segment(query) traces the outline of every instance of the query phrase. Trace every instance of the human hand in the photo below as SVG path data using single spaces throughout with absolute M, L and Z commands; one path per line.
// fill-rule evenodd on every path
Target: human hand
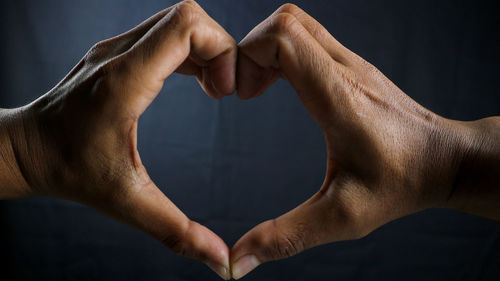
M 128 32 L 96 44 L 67 76 L 52 90 L 31 104 L 19 109 L 3 111 L 2 119 L 9 128 L 13 150 L 19 166 L 21 180 L 11 180 L 18 184 L 17 193 L 4 193 L 2 198 L 12 198 L 36 195 L 46 195 L 80 202 L 107 214 L 120 221 L 150 234 L 174 252 L 204 262 L 225 279 L 229 279 L 229 249 L 221 239 L 207 228 L 187 218 L 160 190 L 152 181 L 141 161 L 137 148 L 137 129 L 138 119 L 160 91 L 166 78 L 173 72 L 196 76 L 200 84 L 209 96 L 219 98 L 234 92 L 237 48 L 232 37 L 193 1 L 185 1 L 160 12 Z
M 293 255 L 310 247 L 334 241 L 361 237 L 388 221 L 425 208 L 462 205 L 468 192 L 457 195 L 462 188 L 456 187 L 457 171 L 470 166 L 476 167 L 473 173 L 462 177 L 467 182 L 478 178 L 478 174 L 498 174 L 498 157 L 488 157 L 500 151 L 498 143 L 485 141 L 484 134 L 477 136 L 479 131 L 494 131 L 499 123 L 488 120 L 472 125 L 445 119 L 423 108 L 408 97 L 375 68 L 340 44 L 316 21 L 293 5 L 285 5 L 248 35 L 241 43 L 237 75 L 238 95 L 242 98 L 257 97 L 280 76 L 289 80 L 313 118 L 324 128 L 328 151 L 328 167 L 324 183 L 319 192 L 301 206 L 277 219 L 261 224 L 242 237 L 232 250 L 233 278 L 241 277 L 260 263 Z M 208 95 L 217 98 L 230 94 L 235 88 L 236 50 L 234 40 L 193 1 L 186 1 L 160 12 L 133 30 L 95 45 L 79 64 L 50 92 L 24 108 L 0 111 L 0 123 L 9 129 L 0 131 L 0 143 L 10 142 L 7 148 L 0 151 L 0 158 L 16 158 L 5 172 L 0 170 L 0 182 L 18 187 L 14 189 L 0 189 L 0 198 L 14 198 L 36 195 L 49 195 L 87 204 L 125 223 L 149 233 L 175 252 L 205 262 L 225 279 L 229 278 L 228 248 L 220 238 L 206 228 L 188 219 L 152 182 L 140 160 L 136 145 L 138 118 L 159 92 L 165 79 L 173 72 L 195 75 Z M 486 146 L 494 147 L 480 156 L 487 159 L 482 165 L 464 160 Z M 489 215 L 498 198 L 486 192 L 489 207 L 477 213 Z M 463 210 L 479 210 L 477 206 Z
M 456 185 L 457 173 L 464 165 L 466 159 L 484 147 L 492 146 L 497 158 L 495 164 L 491 152 L 482 154 L 489 161 L 484 162 L 476 175 L 466 177 L 479 179 L 498 174 L 499 138 L 498 129 L 493 142 L 485 142 L 471 124 L 445 119 L 425 109 L 410 98 L 373 66 L 343 46 L 317 22 L 298 7 L 288 4 L 283 6 L 249 33 L 239 44 L 237 75 L 238 95 L 242 100 L 257 97 L 279 77 L 287 79 L 297 92 L 304 105 L 314 119 L 324 130 L 328 153 L 325 180 L 318 193 L 295 209 L 277 218 L 262 223 L 249 231 L 236 243 L 231 251 L 232 276 L 237 280 L 262 263 L 291 256 L 311 247 L 335 241 L 360 238 L 389 221 L 430 207 L 457 207 L 459 189 Z M 482 195 L 488 209 L 476 212 L 484 214 L 498 214 L 498 191 L 489 193 L 495 200 Z M 482 120 L 482 126 L 493 132 L 493 123 L 499 124 L 498 120 Z M 490 187 L 499 185 L 491 181 Z

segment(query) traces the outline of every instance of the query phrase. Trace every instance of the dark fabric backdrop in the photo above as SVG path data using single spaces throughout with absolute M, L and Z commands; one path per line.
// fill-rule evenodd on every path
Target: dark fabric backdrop
M 280 215 L 311 196 L 322 184 L 325 166 L 325 145 L 321 131 L 304 109 L 292 88 L 280 80 L 260 98 L 242 102 L 234 96 L 217 101 L 207 97 L 192 77 L 174 75 L 169 78 L 157 99 L 140 120 L 139 147 L 143 161 L 157 184 L 187 215 L 211 228 L 231 246 L 242 234 L 261 221 Z M 448 118 L 470 120 L 500 114 L 499 77 L 499 10 L 496 1 L 363 1 L 359 0 L 309 1 L 295 1 L 319 21 L 341 42 L 376 66 L 417 102 Z M 218 280 L 217 276 L 200 263 L 176 256 L 145 234 L 120 224 L 80 204 L 48 198 L 32 198 L 0 202 L 0 280 Z M 243 280 L 500 280 L 500 224 L 494 221 L 449 210 L 428 210 L 387 224 L 363 239 L 330 244 L 307 251 L 295 257 L 261 266 Z M 28 103 L 53 87 L 79 60 L 95 42 L 128 30 L 157 11 L 172 5 L 174 1 L 121 1 L 7 0 L 0 3 L 0 60 L 0 107 L 14 107 Z M 254 0 L 250 1 L 213 0 L 199 2 L 238 42 L 256 25 L 276 9 L 283 1 Z

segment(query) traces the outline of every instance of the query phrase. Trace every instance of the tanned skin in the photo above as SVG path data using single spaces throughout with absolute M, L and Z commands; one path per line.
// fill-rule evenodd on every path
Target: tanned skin
M 390 221 L 429 208 L 450 208 L 494 219 L 500 219 L 500 116 L 468 122 L 446 119 L 426 109 L 414 101 L 372 65 L 343 46 L 319 23 L 295 5 L 285 4 L 250 32 L 239 44 L 194 1 L 184 1 L 158 13 L 128 32 L 96 44 L 61 82 L 40 98 L 22 108 L 0 109 L 0 200 L 45 195 L 83 203 L 152 236 L 176 253 L 204 262 L 224 279 L 240 278 L 262 263 L 292 256 L 312 247 L 341 240 L 360 238 Z M 166 197 L 149 177 L 137 150 L 137 120 L 159 93 L 166 78 L 174 72 L 195 76 L 208 96 L 218 99 L 236 92 L 241 99 L 257 98 L 277 79 L 288 80 L 315 121 L 323 128 L 327 147 L 327 167 L 324 183 L 313 197 L 286 214 L 258 225 L 243 236 L 230 251 L 221 238 L 205 227 L 189 219 Z

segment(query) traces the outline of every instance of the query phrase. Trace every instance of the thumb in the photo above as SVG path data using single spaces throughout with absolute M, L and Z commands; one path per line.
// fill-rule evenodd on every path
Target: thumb
M 277 218 L 263 222 L 252 229 L 243 236 L 239 240 L 233 247 L 230 255 L 232 275 L 234 279 L 239 279 L 258 266 L 263 263 L 293 256 L 309 248 L 339 240 L 352 239 L 352 227 L 349 213 L 342 208 L 342 204 L 336 204 L 335 200 L 321 192 L 291 211 Z
M 112 196 L 110 201 L 100 200 L 92 206 L 123 223 L 140 230 L 152 236 L 176 254 L 203 262 L 225 280 L 230 279 L 229 266 L 229 249 L 222 239 L 206 227 L 189 219 L 151 180 L 145 183 L 131 185 L 121 189 L 122 191 Z

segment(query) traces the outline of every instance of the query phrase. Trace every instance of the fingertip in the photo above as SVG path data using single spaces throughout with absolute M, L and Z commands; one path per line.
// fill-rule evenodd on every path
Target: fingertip
M 204 67 L 197 76 L 197 80 L 199 84 L 205 93 L 210 97 L 217 100 L 225 96 L 219 92 L 215 87 L 213 81 L 211 77 L 211 73 L 207 67 Z
M 230 254 L 231 274 L 234 279 L 238 280 L 246 275 L 263 263 L 267 261 L 261 252 L 263 248 L 266 248 L 267 242 L 266 238 L 270 238 L 272 234 L 267 232 L 267 235 L 262 232 L 265 228 L 266 222 L 263 223 L 258 225 L 249 231 L 240 238 L 232 248 Z
M 301 221 L 296 217 L 292 218 L 292 223 L 287 218 L 282 216 L 282 217 L 263 222 L 256 226 L 241 237 L 232 248 L 230 253 L 232 274 L 233 278 L 238 279 L 246 275 L 257 267 L 263 263 L 293 256 L 301 252 L 309 247 L 310 238 L 307 234 L 305 229 L 296 226 L 295 221 Z
M 229 267 L 224 266 L 217 263 L 209 262 L 207 262 L 206 265 L 220 277 L 224 280 L 230 280 L 231 278 L 231 273 L 229 269 L 228 269 Z
M 231 95 L 235 92 L 236 86 L 236 63 L 237 57 L 235 49 L 231 49 L 231 50 L 224 53 L 211 60 L 208 67 L 210 74 L 210 81 L 214 90 L 221 96 L 227 96 Z
M 262 72 L 260 67 L 254 62 L 244 54 L 240 53 L 238 59 L 237 74 L 236 79 L 238 87 L 237 95 L 240 99 L 245 100 L 250 99 L 258 90 L 258 83 L 261 79 Z
M 219 241 L 220 245 L 218 250 L 213 250 L 212 254 L 208 253 L 209 259 L 207 263 L 206 261 L 207 266 L 211 269 L 223 279 L 228 281 L 231 277 L 229 257 L 229 249 L 222 240 Z
M 231 274 L 233 278 L 237 280 L 243 277 L 260 265 L 261 263 L 257 257 L 255 255 L 249 254 L 250 255 L 245 255 L 237 260 L 236 261 L 231 268 Z
M 199 259 L 205 258 L 210 261 L 217 263 L 229 269 L 229 249 L 225 242 L 216 234 L 206 227 L 197 223 L 193 222 L 196 226 L 192 231 L 190 235 L 194 236 L 191 239 L 194 247 L 201 254 Z
M 240 99 L 245 100 L 257 97 L 263 94 L 266 89 L 279 78 L 279 73 L 276 69 L 272 68 L 265 68 L 260 66 L 247 56 L 240 52 L 238 59 L 237 73 L 236 77 L 237 89 L 237 94 Z
M 205 264 L 222 278 L 227 281 L 231 276 L 230 272 L 229 249 L 222 239 L 208 228 L 194 221 L 189 221 L 187 226 L 180 234 L 170 235 L 172 238 L 167 241 L 163 240 L 165 246 L 173 251 L 177 254 L 203 262 Z

